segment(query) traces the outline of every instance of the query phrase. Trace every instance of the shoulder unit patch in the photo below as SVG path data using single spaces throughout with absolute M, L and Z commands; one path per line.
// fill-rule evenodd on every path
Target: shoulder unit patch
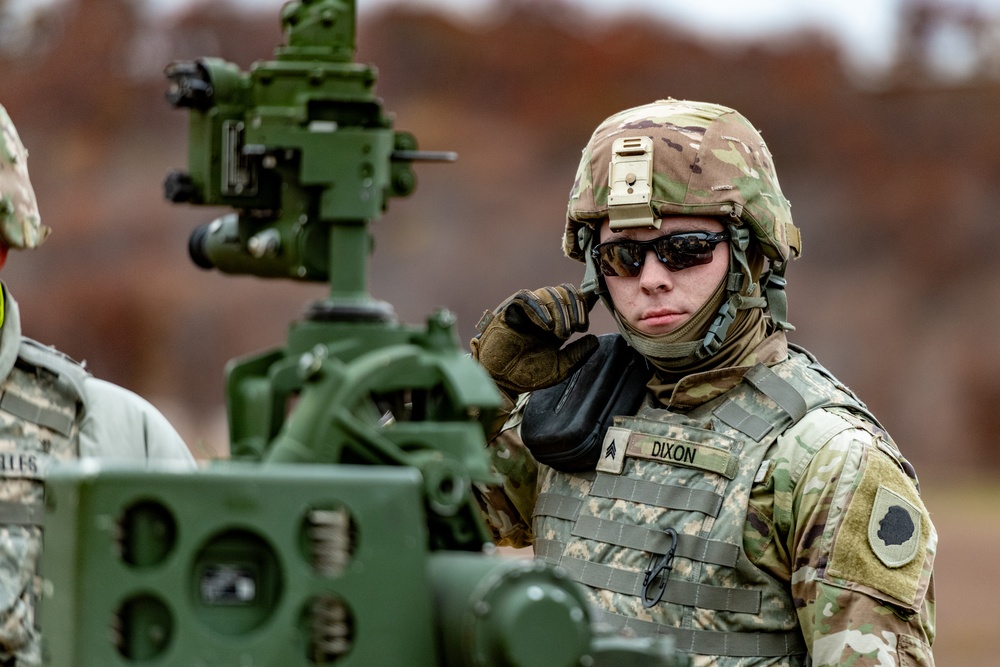
M 866 447 L 866 455 L 860 482 L 846 509 L 835 537 L 827 574 L 835 585 L 854 584 L 872 588 L 908 609 L 916 610 L 926 591 L 923 570 L 934 533 L 932 524 L 912 482 L 886 452 L 876 447 Z
M 909 501 L 885 486 L 880 485 L 876 493 L 868 526 L 868 539 L 873 552 L 887 567 L 894 568 L 902 567 L 912 561 L 919 550 L 921 530 L 921 512 Z

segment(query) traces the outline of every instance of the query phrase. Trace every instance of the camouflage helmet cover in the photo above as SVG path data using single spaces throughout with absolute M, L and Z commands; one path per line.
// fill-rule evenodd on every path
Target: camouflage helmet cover
M 29 178 L 27 166 L 27 153 L 6 110 L 0 104 L 0 239 L 10 247 L 21 249 L 38 247 L 49 234 L 49 228 L 41 224 L 35 195 Z
M 584 150 L 570 195 L 563 249 L 570 258 L 586 261 L 578 232 L 584 227 L 596 228 L 608 215 L 609 174 L 612 146 L 616 139 L 628 137 L 651 137 L 653 141 L 652 188 L 649 205 L 655 218 L 671 215 L 729 216 L 750 228 L 769 259 L 782 262 L 798 255 L 801 247 L 798 231 L 792 224 L 790 205 L 781 192 L 771 156 L 761 136 L 745 117 L 732 109 L 714 104 L 668 99 L 622 111 L 611 116 L 598 126 Z

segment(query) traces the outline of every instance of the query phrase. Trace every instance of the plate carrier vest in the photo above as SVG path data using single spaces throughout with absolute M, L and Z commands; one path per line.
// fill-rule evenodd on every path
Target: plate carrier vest
M 807 657 L 789 587 L 750 562 L 744 550 L 743 537 L 751 486 L 771 471 L 773 457 L 800 454 L 772 451 L 778 437 L 813 409 L 839 407 L 853 412 L 878 425 L 862 403 L 803 349 L 791 347 L 790 358 L 770 368 L 759 364 L 751 368 L 735 388 L 685 414 L 643 405 L 635 416 L 616 416 L 605 434 L 596 471 L 569 475 L 544 466 L 539 470 L 539 496 L 533 513 L 535 557 L 564 568 L 572 579 L 585 584 L 595 607 L 596 621 L 641 635 L 670 634 L 678 649 L 689 653 L 720 657 L 718 665 L 744 665 L 746 656 L 761 657 L 769 664 L 806 665 Z

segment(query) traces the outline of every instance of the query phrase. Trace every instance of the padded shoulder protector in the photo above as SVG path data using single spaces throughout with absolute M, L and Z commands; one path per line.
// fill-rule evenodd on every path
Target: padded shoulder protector
M 22 363 L 26 363 L 39 368 L 44 368 L 55 375 L 66 385 L 81 403 L 85 401 L 84 383 L 89 374 L 81 364 L 53 347 L 45 345 L 27 337 L 22 337 L 18 352 L 18 360 Z
M 526 405 L 521 426 L 521 438 L 536 460 L 557 470 L 568 472 L 580 472 L 595 469 L 605 434 L 616 415 L 633 415 L 642 403 L 647 391 L 646 384 L 652 373 L 645 360 L 618 333 L 598 336 L 599 346 L 583 364 L 560 384 L 532 392 Z

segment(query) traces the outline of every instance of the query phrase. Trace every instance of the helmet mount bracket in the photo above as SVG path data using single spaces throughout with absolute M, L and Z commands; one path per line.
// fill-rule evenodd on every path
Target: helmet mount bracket
M 608 214 L 611 231 L 634 228 L 650 228 L 659 229 L 661 220 L 653 213 L 651 205 L 653 162 L 653 138 L 644 136 L 619 138 L 613 142 L 609 174 Z

